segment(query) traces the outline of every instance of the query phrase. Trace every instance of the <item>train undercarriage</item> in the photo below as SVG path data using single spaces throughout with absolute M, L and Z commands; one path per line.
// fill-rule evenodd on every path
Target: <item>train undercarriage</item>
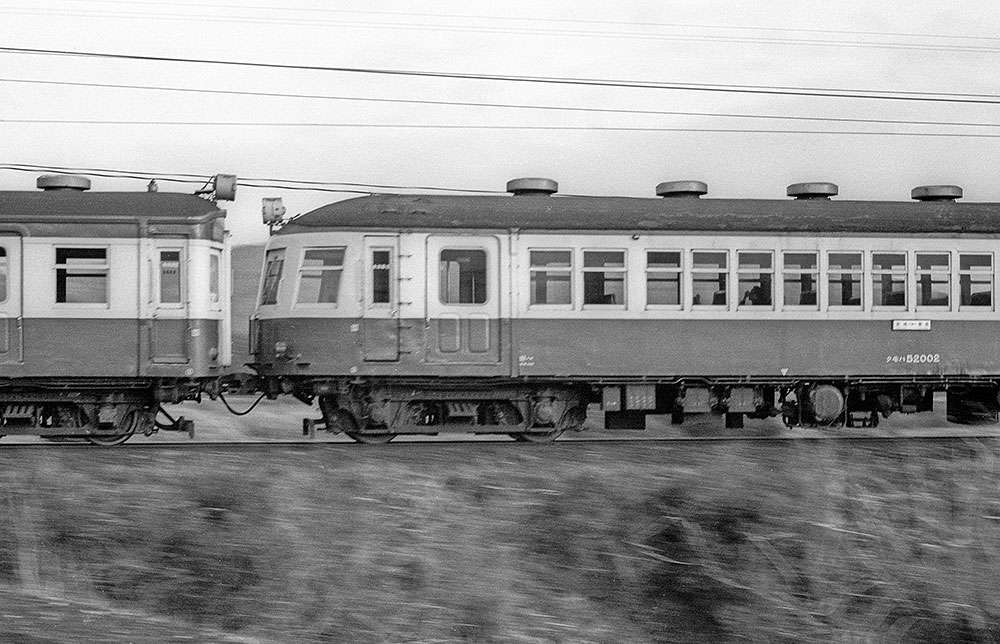
M 582 431 L 589 407 L 603 410 L 605 429 L 645 430 L 648 415 L 668 414 L 671 424 L 678 425 L 695 416 L 709 414 L 723 417 L 726 429 L 742 429 L 746 418 L 780 418 L 786 427 L 874 427 L 894 413 L 908 414 L 933 411 L 936 393 L 946 393 L 947 421 L 962 424 L 996 423 L 1000 409 L 1000 382 L 988 378 L 891 381 L 887 379 L 789 379 L 766 381 L 729 381 L 725 379 L 693 378 L 668 382 L 502 381 L 363 379 L 346 380 L 268 380 L 268 394 L 290 393 L 309 405 L 316 401 L 322 417 L 303 420 L 303 434 L 313 436 L 317 430 L 344 433 L 359 442 L 385 443 L 402 434 L 435 434 L 444 433 L 507 434 L 520 441 L 549 442 L 566 431 Z
M 150 435 L 158 431 L 181 431 L 193 436 L 194 427 L 192 422 L 183 418 L 173 418 L 160 403 L 200 399 L 201 392 L 206 391 L 205 383 L 195 381 L 162 383 L 145 381 L 80 380 L 54 381 L 48 380 L 43 383 L 15 381 L 0 381 L 0 437 L 7 435 L 31 435 L 57 442 L 83 442 L 103 446 L 111 446 L 123 443 L 136 434 Z

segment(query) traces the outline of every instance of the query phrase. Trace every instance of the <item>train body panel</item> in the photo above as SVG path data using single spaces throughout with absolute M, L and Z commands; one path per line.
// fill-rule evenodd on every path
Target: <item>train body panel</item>
M 161 401 L 197 398 L 203 390 L 216 391 L 231 362 L 230 327 L 230 251 L 224 213 L 214 202 L 191 195 L 152 192 L 86 193 L 90 181 L 77 177 L 52 176 L 39 179 L 40 192 L 0 192 L 0 434 L 17 433 L 59 437 L 80 436 L 96 442 L 125 439 L 136 431 L 155 432 L 153 417 Z
M 600 401 L 615 423 L 634 427 L 633 413 L 724 410 L 728 414 L 780 414 L 797 422 L 874 422 L 872 414 L 926 409 L 934 388 L 956 392 L 955 414 L 996 413 L 1000 360 L 996 298 L 999 288 L 1000 205 L 986 204 L 810 201 L 513 197 L 435 197 L 380 195 L 335 203 L 292 220 L 268 242 L 253 335 L 255 367 L 272 388 L 321 398 L 325 420 L 363 434 L 442 430 L 451 415 L 481 423 L 555 432 L 578 427 L 582 404 Z

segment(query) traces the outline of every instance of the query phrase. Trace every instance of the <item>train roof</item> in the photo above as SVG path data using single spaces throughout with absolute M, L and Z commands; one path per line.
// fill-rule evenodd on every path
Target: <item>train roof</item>
M 101 217 L 115 218 L 126 217 L 142 217 L 187 219 L 193 217 L 199 218 L 220 211 L 218 204 L 189 194 L 161 192 L 85 192 L 68 190 L 64 191 L 0 191 L 0 217 L 16 216 L 46 218 Z
M 277 234 L 290 234 L 329 229 L 511 229 L 549 231 L 592 231 L 611 230 L 735 232 L 996 234 L 1000 232 L 1000 203 L 957 203 L 953 201 L 898 202 L 813 199 L 763 200 L 750 199 L 650 198 L 544 196 L 452 196 L 379 194 L 339 201 L 298 216 L 288 222 Z

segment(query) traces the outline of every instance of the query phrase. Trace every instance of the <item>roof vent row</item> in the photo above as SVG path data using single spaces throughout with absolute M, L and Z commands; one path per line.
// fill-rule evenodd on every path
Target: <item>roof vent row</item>
M 839 193 L 839 188 L 836 184 L 828 182 L 805 182 L 792 184 L 787 187 L 786 194 L 798 200 L 827 200 Z M 666 198 L 696 198 L 708 193 L 708 187 L 705 182 L 690 180 L 662 182 L 656 186 L 656 195 Z M 516 196 L 531 195 L 550 195 L 558 192 L 558 183 L 552 179 L 542 178 L 517 178 L 507 182 L 506 190 Z M 911 198 L 921 201 L 952 201 L 962 198 L 963 192 L 961 187 L 953 185 L 916 186 L 911 192 Z

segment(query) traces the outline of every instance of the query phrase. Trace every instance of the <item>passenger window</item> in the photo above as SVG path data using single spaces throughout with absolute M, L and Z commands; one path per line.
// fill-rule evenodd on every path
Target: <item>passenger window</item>
M 771 252 L 741 251 L 738 255 L 738 273 L 739 293 L 742 293 L 739 306 L 762 306 L 771 307 L 773 303 L 773 257 Z
M 391 284 L 392 270 L 391 259 L 392 249 L 372 249 L 372 304 L 390 304 L 392 289 Z
M 530 304 L 534 305 L 543 304 L 572 304 L 572 251 L 566 250 L 530 250 Z
M 647 305 L 680 305 L 681 299 L 681 253 L 677 251 L 646 251 L 646 298 Z
M 8 265 L 7 252 L 5 248 L 0 247 L 0 303 L 6 302 L 8 298 Z
M 164 304 L 181 304 L 181 252 L 177 250 L 164 250 L 159 252 L 159 303 Z
M 988 254 L 960 254 L 959 276 L 960 307 L 992 307 L 993 281 L 993 267 L 992 256 Z
M 107 283 L 108 279 L 107 250 L 103 248 L 56 248 L 56 303 L 108 303 Z
M 872 275 L 873 303 L 874 307 L 883 307 L 904 308 L 906 304 L 907 265 L 905 253 L 872 253 Z
M 939 253 L 916 253 L 917 305 L 921 307 L 948 307 L 950 302 L 950 255 L 946 252 Z
M 863 273 L 862 254 L 858 252 L 833 252 L 828 255 L 828 264 L 827 281 L 830 306 L 836 308 L 862 308 L 862 281 Z
M 711 305 L 724 306 L 728 304 L 727 291 L 728 274 L 727 251 L 719 252 L 694 252 L 692 267 L 692 305 Z
M 625 251 L 584 251 L 583 284 L 584 297 L 583 304 L 588 305 L 599 304 L 624 306 L 626 302 L 626 282 Z
M 218 251 L 212 251 L 210 255 L 209 280 L 209 289 L 210 303 L 217 304 L 220 299 L 220 266 L 221 256 Z
M 783 255 L 783 305 L 787 307 L 808 307 L 814 309 L 818 307 L 817 289 L 818 283 L 818 253 L 810 253 L 788 252 Z
M 278 292 L 283 270 L 285 249 L 276 249 L 266 252 L 265 262 L 264 277 L 261 290 L 260 305 L 271 305 L 276 304 Z
M 439 267 L 439 293 L 440 301 L 445 304 L 481 304 L 487 301 L 487 289 L 486 252 L 482 250 L 447 249 L 441 251 Z
M 302 304 L 337 303 L 344 261 L 345 247 L 337 248 L 311 248 L 304 251 L 302 264 L 299 271 L 299 286 L 296 302 Z

